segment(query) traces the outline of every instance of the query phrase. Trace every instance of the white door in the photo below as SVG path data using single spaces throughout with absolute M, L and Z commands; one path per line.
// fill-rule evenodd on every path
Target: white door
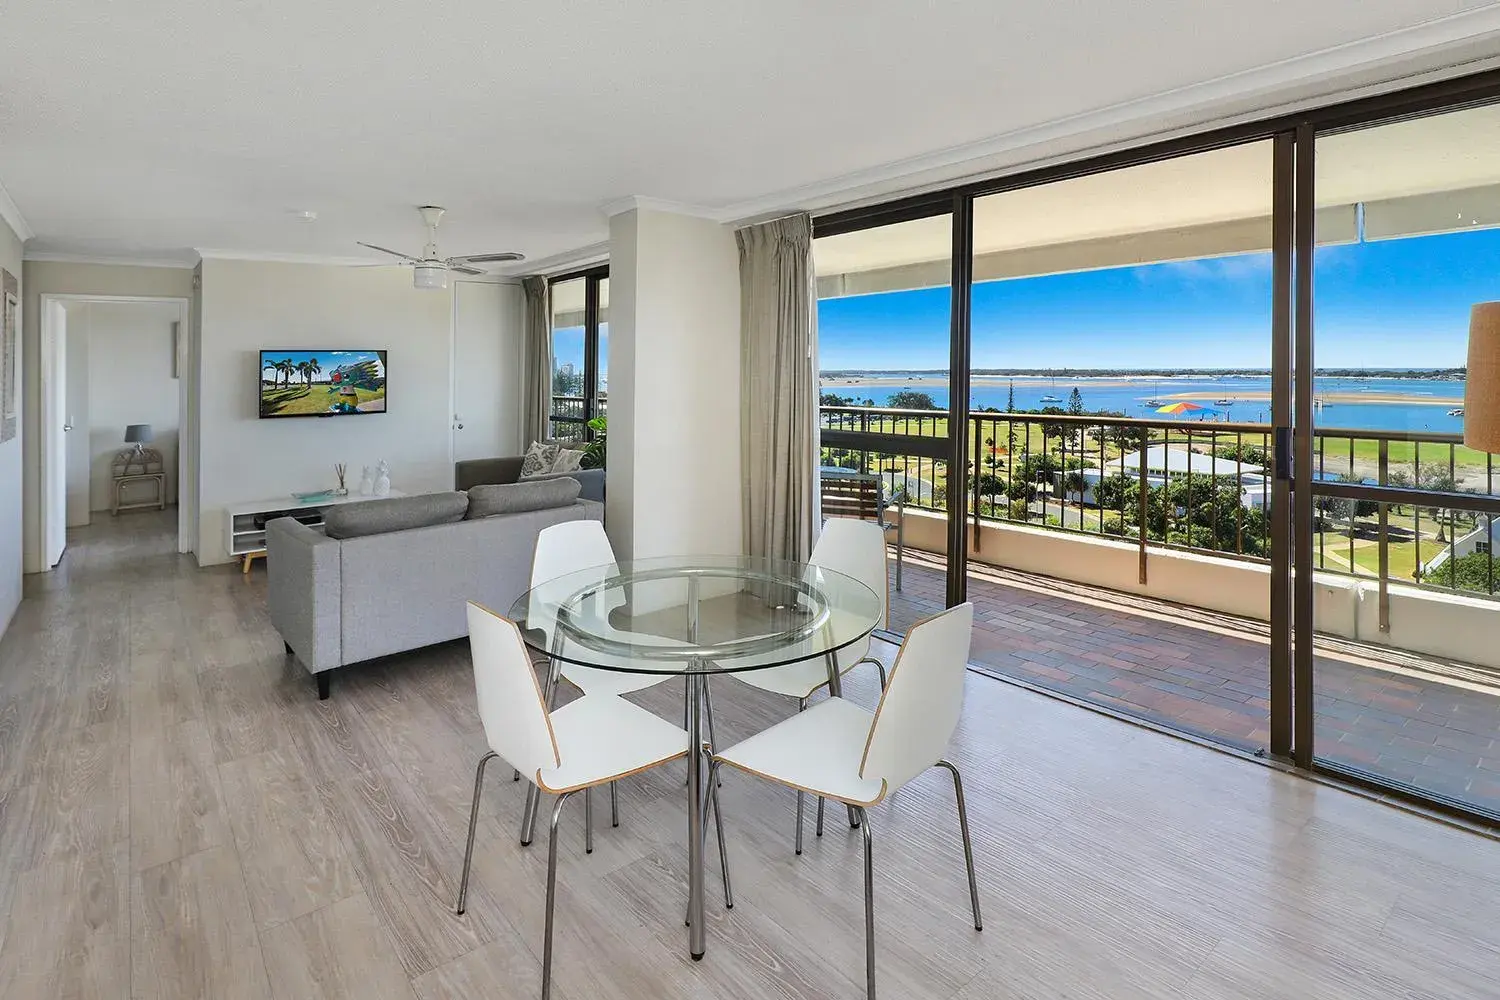
M 43 461 L 42 505 L 43 563 L 50 570 L 60 562 L 66 543 L 67 501 L 67 434 L 72 430 L 67 421 L 66 364 L 66 312 L 61 302 L 48 299 L 43 317 L 42 371 L 43 411 L 42 457 Z
M 520 368 L 519 349 L 521 298 L 519 285 L 458 281 L 454 282 L 454 378 L 453 443 L 454 461 L 500 457 L 519 454 L 519 416 Z

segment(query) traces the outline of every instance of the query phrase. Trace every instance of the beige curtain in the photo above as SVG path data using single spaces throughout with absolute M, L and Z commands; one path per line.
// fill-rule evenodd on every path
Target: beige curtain
M 525 300 L 523 335 L 523 449 L 533 442 L 547 440 L 551 405 L 552 355 L 550 313 L 550 293 L 548 279 L 542 276 L 528 276 L 522 282 Z
M 803 213 L 738 230 L 741 294 L 742 459 L 745 553 L 754 556 L 805 561 L 811 554 L 816 525 L 818 406 L 815 279 L 811 259 L 811 218 Z

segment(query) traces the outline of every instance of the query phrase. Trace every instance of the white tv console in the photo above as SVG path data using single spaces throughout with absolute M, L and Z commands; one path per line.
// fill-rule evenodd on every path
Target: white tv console
M 323 514 L 329 507 L 349 503 L 383 498 L 352 494 L 344 496 L 333 496 L 300 503 L 294 496 L 231 504 L 226 507 L 226 547 L 232 558 L 242 561 L 242 573 L 249 574 L 253 559 L 265 557 L 265 522 L 281 517 L 293 517 L 310 526 L 320 528 L 323 523 Z M 386 497 L 399 497 L 405 494 L 392 489 Z

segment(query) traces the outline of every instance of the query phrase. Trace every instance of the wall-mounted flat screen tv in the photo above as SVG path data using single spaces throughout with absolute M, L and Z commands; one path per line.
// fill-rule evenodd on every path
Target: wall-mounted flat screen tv
M 387 350 L 300 350 L 261 350 L 259 357 L 259 414 L 261 418 L 349 416 L 385 412 L 387 408 Z

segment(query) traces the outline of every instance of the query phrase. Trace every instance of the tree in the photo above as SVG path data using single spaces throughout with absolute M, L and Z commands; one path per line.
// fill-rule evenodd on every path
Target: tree
M 936 410 L 940 409 L 929 393 L 913 390 L 901 390 L 890 395 L 885 403 L 887 407 L 899 409 Z
M 1083 415 L 1084 411 L 1082 396 L 1079 389 L 1075 385 L 1072 389 L 1069 396 L 1067 408 L 1068 413 L 1072 415 Z
M 322 369 L 318 359 L 315 357 L 311 357 L 304 363 L 307 367 L 306 380 L 309 386 L 312 384 L 314 374 L 321 373 Z
M 292 374 L 295 370 L 295 366 L 290 358 L 286 358 L 276 362 L 276 367 L 281 374 L 286 387 L 289 387 Z
M 552 395 L 557 396 L 581 396 L 583 391 L 583 375 L 569 362 L 554 369 L 552 384 Z
M 1486 552 L 1474 552 L 1454 560 L 1449 560 L 1423 576 L 1423 582 L 1435 585 L 1484 593 L 1494 593 L 1500 590 L 1500 565 L 1495 564 L 1492 556 Z
M 1015 400 L 1014 383 L 1012 379 L 1009 384 L 1008 394 L 1006 408 L 1007 413 L 1015 413 Z
M 1135 476 L 1117 474 L 1103 478 L 1094 488 L 1094 496 L 1096 505 L 1103 509 L 1122 512 L 1137 508 L 1139 495 L 1138 480 Z
M 305 384 L 310 384 L 311 374 L 309 364 L 306 360 L 295 363 L 295 370 L 300 380 Z
M 1272 463 L 1269 454 L 1263 449 L 1257 446 L 1241 444 L 1234 446 L 1224 446 L 1217 448 L 1214 452 L 1214 456 L 1231 461 L 1238 461 L 1244 464 L 1270 468 Z
M 824 392 L 820 394 L 820 405 L 827 406 L 844 407 L 856 405 L 856 402 L 853 397 L 848 397 L 829 392 Z

